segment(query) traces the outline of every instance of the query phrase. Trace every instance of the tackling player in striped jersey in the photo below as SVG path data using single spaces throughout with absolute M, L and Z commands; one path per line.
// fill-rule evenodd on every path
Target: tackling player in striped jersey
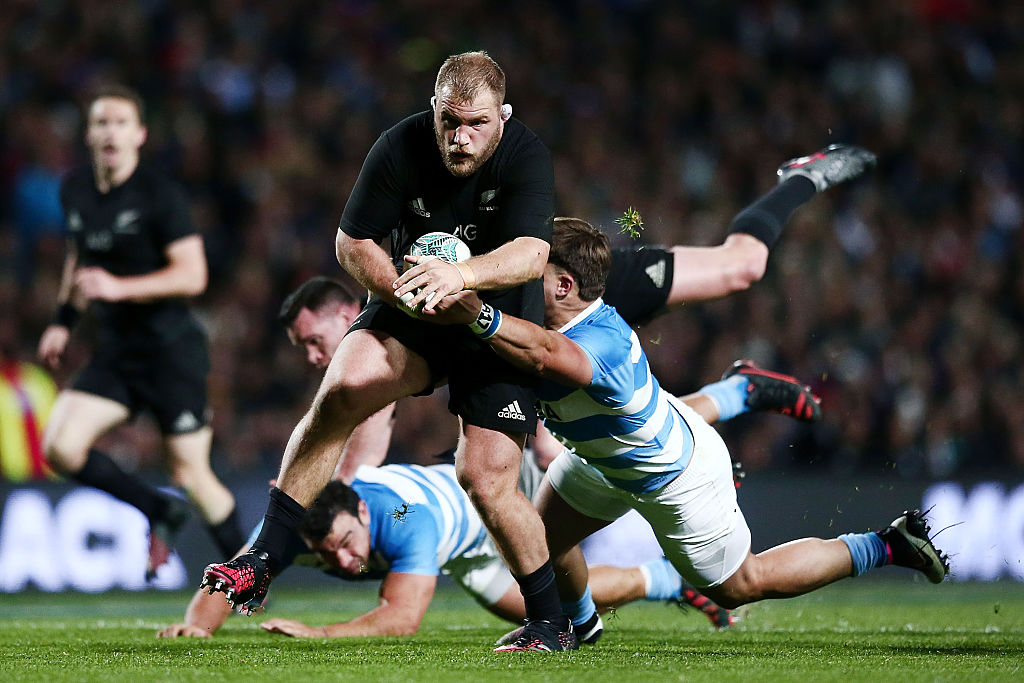
M 433 318 L 439 322 L 464 323 L 503 357 L 543 378 L 538 394 L 546 427 L 568 447 L 552 464 L 534 501 L 541 513 L 565 611 L 575 625 L 592 624 L 596 612 L 578 542 L 635 508 L 651 525 L 668 559 L 684 578 L 723 607 L 732 608 L 762 599 L 796 596 L 889 563 L 918 570 L 934 583 L 942 582 L 949 570 L 945 557 L 932 545 L 922 513 L 906 512 L 879 532 L 843 535 L 835 539 L 805 538 L 752 554 L 750 532 L 737 502 L 728 450 L 718 434 L 690 408 L 662 390 L 650 370 L 636 334 L 615 310 L 601 300 L 611 258 L 606 236 L 581 219 L 556 218 L 545 276 L 545 328 L 495 311 L 469 293 L 442 299 Z M 512 650 L 535 649 L 524 633 L 505 647 Z

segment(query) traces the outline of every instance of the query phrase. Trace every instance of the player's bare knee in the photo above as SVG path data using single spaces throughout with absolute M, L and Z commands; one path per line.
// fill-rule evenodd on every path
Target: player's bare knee
M 460 484 L 469 497 L 475 508 L 483 514 L 487 511 L 499 507 L 503 503 L 503 497 L 516 492 L 504 483 L 503 477 L 497 477 L 491 472 L 484 468 L 460 468 L 457 478 Z
M 197 463 L 187 459 L 175 458 L 170 461 L 169 466 L 169 475 L 172 484 L 190 493 L 195 490 L 201 481 L 207 473 L 204 469 L 208 471 L 210 476 L 212 476 L 212 471 L 202 463 Z
M 723 607 L 730 609 L 734 609 L 743 605 L 763 599 L 765 596 L 763 587 L 764 583 L 761 568 L 758 562 L 753 559 L 748 559 L 741 568 L 722 584 L 702 590 L 709 597 Z
M 750 255 L 745 258 L 735 263 L 728 275 L 729 279 L 729 286 L 732 291 L 742 291 L 748 289 L 754 284 L 760 281 L 765 274 L 767 262 L 758 255 Z
M 321 388 L 316 397 L 310 412 L 311 426 L 318 429 L 340 428 L 344 425 L 348 426 L 349 430 L 384 406 L 370 406 L 366 399 L 366 395 L 357 388 L 346 384 L 335 384 L 330 386 Z
M 85 463 L 88 451 L 86 447 L 75 444 L 73 440 L 64 438 L 60 435 L 52 435 L 48 433 L 44 437 L 44 455 L 50 466 L 58 472 L 64 474 L 72 474 L 81 470 Z

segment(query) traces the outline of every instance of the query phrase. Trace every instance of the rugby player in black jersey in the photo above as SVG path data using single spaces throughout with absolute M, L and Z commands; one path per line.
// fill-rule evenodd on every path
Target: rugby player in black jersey
M 340 264 L 374 295 L 336 352 L 310 410 L 291 435 L 260 535 L 249 552 L 228 563 L 207 566 L 203 584 L 224 592 L 231 602 L 247 610 L 260 605 L 289 537 L 334 471 L 339 448 L 362 420 L 403 396 L 428 393 L 447 380 L 450 410 L 460 418 L 461 432 L 456 456 L 460 479 L 524 594 L 529 624 L 517 649 L 561 650 L 577 647 L 568 619 L 562 614 L 540 520 L 531 503 L 516 487 L 525 436 L 535 431 L 534 380 L 504 362 L 466 331 L 442 328 L 416 319 L 419 304 L 429 307 L 446 294 L 475 288 L 495 307 L 539 323 L 543 314 L 542 272 L 546 263 L 554 208 L 553 169 L 549 152 L 533 132 L 511 116 L 511 107 L 504 103 L 505 75 L 486 53 L 474 52 L 448 57 L 438 72 L 430 110 L 407 118 L 384 133 L 370 151 L 343 212 L 335 245 Z M 474 256 L 463 264 L 432 262 L 409 269 L 401 278 L 402 255 L 417 237 L 432 231 L 452 232 L 468 244 Z M 398 297 L 420 287 L 406 307 Z M 391 256 L 379 245 L 390 234 Z
M 209 460 L 212 432 L 207 423 L 207 375 L 209 364 L 204 333 L 190 314 L 185 299 L 200 294 L 206 288 L 207 272 L 203 243 L 191 220 L 187 198 L 179 187 L 146 163 L 140 163 L 140 149 L 146 139 L 141 100 L 133 90 L 116 85 L 97 90 L 86 103 L 86 141 L 92 164 L 73 171 L 62 181 L 61 200 L 70 235 L 58 299 L 58 315 L 41 337 L 38 356 L 52 368 L 59 365 L 78 315 L 87 311 L 97 322 L 93 355 L 71 386 L 59 394 L 44 435 L 45 456 L 58 472 L 109 493 L 141 510 L 150 521 L 149 577 L 167 560 L 174 538 L 188 516 L 187 505 L 123 469 L 92 445 L 102 434 L 147 409 L 159 424 L 172 481 L 197 505 L 220 552 L 229 558 L 245 539 L 236 517 L 234 497 L 212 472 Z

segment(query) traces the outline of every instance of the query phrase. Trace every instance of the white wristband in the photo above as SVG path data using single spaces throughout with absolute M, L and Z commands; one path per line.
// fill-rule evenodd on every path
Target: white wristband
M 501 323 L 501 311 L 492 307 L 488 303 L 483 303 L 480 311 L 477 317 L 469 326 L 472 332 L 481 339 L 488 339 L 494 336 L 499 330 Z

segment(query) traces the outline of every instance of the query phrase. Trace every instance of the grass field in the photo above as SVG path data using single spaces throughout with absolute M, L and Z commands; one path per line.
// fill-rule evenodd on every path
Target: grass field
M 297 640 L 268 634 L 258 629 L 259 618 L 233 617 L 213 639 L 157 640 L 157 627 L 180 620 L 187 594 L 30 595 L 0 596 L 0 681 L 43 680 L 105 681 L 194 680 L 292 681 L 322 679 L 372 681 L 592 680 L 617 682 L 688 680 L 985 681 L 1024 680 L 1024 584 L 931 584 L 908 579 L 904 581 L 849 581 L 794 600 L 765 602 L 745 609 L 741 623 L 729 631 L 713 632 L 703 616 L 660 604 L 634 604 L 606 617 L 605 636 L 598 645 L 563 655 L 494 655 L 487 646 L 510 627 L 481 609 L 455 587 L 441 588 L 418 635 L 408 638 Z M 376 602 L 373 590 L 345 588 L 325 591 L 277 590 L 269 613 L 318 625 L 360 614 Z

